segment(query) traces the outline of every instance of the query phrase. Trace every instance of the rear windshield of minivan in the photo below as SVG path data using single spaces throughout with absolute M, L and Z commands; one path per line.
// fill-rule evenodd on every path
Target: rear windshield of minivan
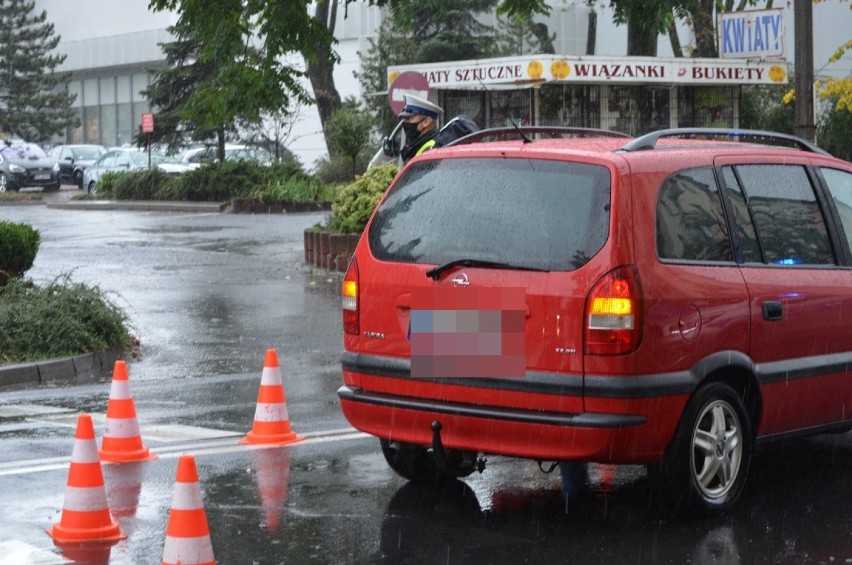
M 376 213 L 368 233 L 370 248 L 377 259 L 387 261 L 438 264 L 464 259 L 497 262 L 524 268 L 552 271 L 566 271 L 581 267 L 602 248 L 608 236 L 610 200 L 610 173 L 604 166 L 535 159 L 464 158 L 458 159 L 431 160 L 413 164 L 398 180 Z

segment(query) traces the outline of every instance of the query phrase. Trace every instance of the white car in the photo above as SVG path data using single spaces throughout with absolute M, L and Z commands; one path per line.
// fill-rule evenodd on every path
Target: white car
M 86 168 L 83 179 L 83 186 L 87 193 L 95 193 L 98 182 L 104 173 L 140 170 L 148 169 L 149 163 L 149 152 L 134 148 L 115 148 L 102 155 L 94 164 Z M 173 158 L 157 153 L 150 153 L 150 165 L 166 173 L 182 173 L 193 169 Z
M 254 161 L 266 165 L 270 165 L 274 161 L 273 157 L 266 149 L 252 145 L 234 144 L 225 144 L 225 160 L 243 160 Z M 186 151 L 180 159 L 182 163 L 194 169 L 199 167 L 204 164 L 218 162 L 217 148 L 214 146 L 204 146 L 206 147 L 193 148 Z

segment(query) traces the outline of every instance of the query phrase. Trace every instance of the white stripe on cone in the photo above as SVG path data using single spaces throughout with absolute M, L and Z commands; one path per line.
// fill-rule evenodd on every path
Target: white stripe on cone
M 282 381 L 281 377 L 280 368 L 265 367 L 262 372 L 261 381 L 261 385 L 273 386 L 274 385 L 282 385 Z
M 109 507 L 105 488 L 103 486 L 95 487 L 79 487 L 67 486 L 65 495 L 63 509 L 74 511 L 83 512 L 99 511 Z
M 84 440 L 76 440 L 72 448 L 71 463 L 99 463 L 100 461 L 96 442 L 92 439 L 86 439 Z
M 172 509 L 183 510 L 197 510 L 203 508 L 202 496 L 198 483 L 179 483 L 175 483 L 171 507 Z
M 137 418 L 108 418 L 106 420 L 104 436 L 114 438 L 133 438 L 141 436 Z
M 262 403 L 258 402 L 256 406 L 255 421 L 269 422 L 270 421 L 284 421 L 289 420 L 288 411 L 285 403 Z
M 128 380 L 113 380 L 111 386 L 109 398 L 114 399 L 126 399 L 131 398 L 130 389 Z

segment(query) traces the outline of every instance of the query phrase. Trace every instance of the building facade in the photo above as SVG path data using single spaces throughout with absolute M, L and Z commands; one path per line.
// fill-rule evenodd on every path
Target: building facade
M 73 73 L 67 88 L 76 95 L 75 107 L 82 126 L 68 129 L 56 142 L 86 142 L 113 146 L 130 142 L 140 125 L 142 113 L 151 111 L 141 93 L 150 83 L 152 70 L 165 64 L 160 44 L 171 40 L 167 28 L 177 21 L 174 13 L 149 11 L 148 0 L 36 0 L 36 10 L 45 10 L 61 40 L 58 50 L 68 56 L 60 70 Z M 732 93 L 736 85 L 718 84 L 717 94 L 730 101 L 720 105 L 705 100 L 689 88 L 674 91 L 671 84 L 618 84 L 610 79 L 597 84 L 565 78 L 536 87 L 504 88 L 489 93 L 442 89 L 441 102 L 447 106 L 447 114 L 484 112 L 486 125 L 496 124 L 509 115 L 543 123 L 560 122 L 631 131 L 672 124 L 671 115 L 678 115 L 678 124 L 708 120 L 703 115 L 711 111 L 710 120 L 733 125 L 737 111 Z M 359 0 L 338 11 L 336 34 L 341 61 L 335 69 L 336 86 L 342 97 L 364 95 L 353 73 L 359 69 L 359 52 L 366 52 L 383 18 L 382 10 Z M 843 76 L 852 74 L 851 56 L 831 65 L 822 65 L 839 45 L 848 40 L 852 22 L 852 9 L 837 0 L 831 0 L 814 5 L 815 38 L 814 59 L 820 72 Z M 589 9 L 584 2 L 554 2 L 551 15 L 541 20 L 555 36 L 555 50 L 566 61 L 586 51 L 586 37 Z M 301 109 L 287 146 L 309 167 L 327 152 L 316 108 L 312 106 Z M 598 15 L 596 54 L 602 57 L 622 57 L 626 51 L 626 30 L 612 23 L 612 13 L 603 5 L 594 8 Z M 793 60 L 792 6 L 785 10 L 786 28 L 785 57 Z M 659 54 L 664 57 L 672 56 L 667 36 L 659 37 Z M 688 30 L 681 30 L 681 42 L 689 45 L 691 38 Z M 300 57 L 293 57 L 294 67 L 304 64 Z M 494 26 L 494 17 L 483 22 Z M 712 119 L 721 112 L 722 120 Z

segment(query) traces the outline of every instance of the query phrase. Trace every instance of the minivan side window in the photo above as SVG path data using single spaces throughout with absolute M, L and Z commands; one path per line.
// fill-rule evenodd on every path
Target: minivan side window
M 737 263 L 762 263 L 762 256 L 745 196 L 731 166 L 726 166 L 721 169 L 725 186 L 726 194 L 733 210 L 737 240 Z
M 715 179 L 712 168 L 701 168 L 677 172 L 663 182 L 658 196 L 656 214 L 657 234 L 657 254 L 660 259 L 712 262 L 733 262 L 733 257 L 730 239 Z
M 834 203 L 847 239 L 850 249 L 852 249 L 852 175 L 848 172 L 836 169 L 822 168 L 820 171 L 822 174 Z
M 741 182 L 755 226 L 758 238 L 764 254 L 764 262 L 785 265 L 828 265 L 835 264 L 833 252 L 824 218 L 805 167 L 797 165 L 760 164 L 756 165 L 736 165 L 734 169 Z

